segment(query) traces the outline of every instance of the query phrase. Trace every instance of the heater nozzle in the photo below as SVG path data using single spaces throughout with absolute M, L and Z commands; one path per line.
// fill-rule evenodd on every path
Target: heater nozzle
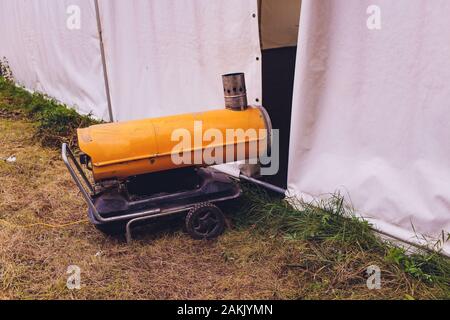
M 227 74 L 222 76 L 223 80 L 224 91 L 225 97 L 225 104 L 227 109 L 238 111 L 246 110 L 248 107 L 247 92 L 246 90 L 245 77 L 244 73 L 233 73 L 231 74 Z

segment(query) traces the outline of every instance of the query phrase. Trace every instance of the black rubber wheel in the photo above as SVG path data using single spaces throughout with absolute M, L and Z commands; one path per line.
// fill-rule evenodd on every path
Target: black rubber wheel
M 214 239 L 220 236 L 224 232 L 225 228 L 225 217 L 222 211 L 216 206 L 212 204 L 207 203 L 197 205 L 189 211 L 186 217 L 186 228 L 188 233 L 192 238 L 197 240 L 210 239 Z

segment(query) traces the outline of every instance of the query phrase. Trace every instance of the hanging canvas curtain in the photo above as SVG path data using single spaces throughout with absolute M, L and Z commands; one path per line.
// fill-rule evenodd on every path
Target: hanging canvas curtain
M 200 111 L 224 107 L 221 74 L 245 71 L 249 98 L 252 103 L 261 103 L 261 57 L 259 39 L 257 1 L 232 0 L 228 1 L 214 0 L 210 1 L 140 0 L 131 1 L 111 0 L 100 0 L 99 5 L 111 91 L 113 111 L 115 120 L 124 120 Z
M 90 0 L 1 0 L 0 5 L 0 59 L 6 58 L 17 82 L 30 90 L 44 93 L 75 108 L 80 112 L 86 114 L 91 113 L 98 118 L 109 119 L 104 82 L 94 1 Z
M 304 0 L 302 8 L 296 74 L 289 171 L 289 194 L 309 199 L 339 191 L 350 201 L 358 212 L 375 224 L 379 229 L 404 240 L 420 242 L 422 234 L 435 240 L 450 233 L 450 117 L 449 112 L 450 90 L 450 70 L 448 66 L 450 54 L 450 21 L 448 17 L 450 2 L 446 0 L 379 0 L 375 1 L 355 0 L 338 0 L 328 1 Z M 445 251 L 450 254 L 450 247 L 446 244 Z

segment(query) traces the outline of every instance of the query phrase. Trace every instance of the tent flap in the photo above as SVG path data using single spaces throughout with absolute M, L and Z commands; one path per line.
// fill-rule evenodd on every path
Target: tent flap
M 450 54 L 450 21 L 446 12 L 450 11 L 450 2 L 445 0 L 427 1 L 417 0 L 377 1 L 381 9 L 381 30 L 370 30 L 366 24 L 368 1 L 351 0 L 318 1 L 303 0 L 293 110 L 289 173 L 289 190 L 292 195 L 309 198 L 340 191 L 354 205 L 356 210 L 375 223 L 376 227 L 401 239 L 416 242 L 422 234 L 435 240 L 450 231 L 450 143 L 450 117 L 448 112 L 450 73 L 448 58 Z M 450 252 L 448 245 L 445 250 Z
M 108 119 L 107 104 L 103 78 L 103 73 L 95 13 L 94 2 L 89 0 L 35 0 L 31 1 L 21 0 L 2 0 L 0 4 L 0 20 L 2 25 L 0 29 L 0 57 L 7 59 L 17 82 L 30 90 L 42 92 L 60 101 L 76 108 L 80 112 L 86 114 L 90 113 L 99 118 Z M 79 23 L 75 21 L 70 19 L 78 19 Z M 78 9 L 73 11 L 70 7 Z
M 246 75 L 248 94 L 250 103 L 260 103 L 262 94 L 261 73 L 261 58 L 258 28 L 257 9 L 257 1 L 212 1 L 138 0 L 132 1 L 110 0 L 100 0 L 99 4 L 111 91 L 115 120 L 126 120 L 207 110 L 224 107 L 221 74 L 243 71 Z

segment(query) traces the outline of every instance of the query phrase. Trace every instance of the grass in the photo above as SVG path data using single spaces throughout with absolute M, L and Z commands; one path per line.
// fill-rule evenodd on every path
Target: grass
M 343 256 L 350 256 L 354 253 L 364 253 L 376 255 L 383 258 L 385 268 L 395 266 L 407 275 L 431 285 L 439 287 L 442 291 L 443 297 L 450 298 L 450 260 L 436 252 L 425 250 L 417 250 L 413 253 L 408 253 L 408 248 L 401 248 L 383 240 L 373 232 L 370 224 L 363 219 L 358 217 L 351 207 L 345 204 L 344 199 L 339 194 L 331 195 L 329 199 L 316 201 L 312 203 L 307 203 L 292 199 L 285 200 L 272 198 L 268 193 L 250 186 L 246 191 L 245 197 L 240 206 L 241 210 L 236 218 L 243 227 L 251 225 L 257 226 L 260 232 L 272 233 L 276 232 L 293 241 L 305 241 L 312 242 L 322 247 L 331 249 L 335 254 L 328 253 L 327 257 L 337 257 L 338 261 Z
M 74 142 L 73 133 L 77 126 L 91 124 L 91 119 L 78 116 L 40 95 L 32 95 L 8 83 L 0 82 L 0 299 L 270 299 L 449 299 L 449 260 L 436 254 L 420 253 L 409 255 L 403 250 L 382 241 L 373 233 L 368 223 L 354 216 L 352 211 L 337 194 L 328 200 L 316 203 L 296 203 L 297 210 L 286 201 L 272 197 L 262 191 L 246 185 L 244 197 L 226 208 L 230 226 L 226 234 L 216 241 L 194 241 L 181 231 L 182 219 L 166 221 L 142 230 L 133 244 L 127 245 L 122 237 L 114 238 L 105 237 L 86 221 L 86 208 L 60 158 L 59 149 L 52 147 L 62 141 Z M 74 264 L 81 268 L 82 289 L 73 291 L 66 289 L 67 267 Z M 366 269 L 372 265 L 380 266 L 382 274 L 382 286 L 380 290 L 369 290 L 366 285 L 367 278 Z M 15 155 L 18 161 L 11 163 L 1 160 Z M 57 121 L 55 128 L 49 125 Z
M 0 112 L 16 118 L 27 118 L 33 121 L 37 124 L 37 130 L 34 136 L 46 146 L 60 146 L 62 142 L 66 142 L 72 146 L 76 146 L 76 129 L 98 123 L 91 115 L 80 115 L 75 110 L 48 97 L 40 93 L 31 93 L 16 85 L 10 81 L 0 77 L 0 90 L 1 94 L 0 103 Z

